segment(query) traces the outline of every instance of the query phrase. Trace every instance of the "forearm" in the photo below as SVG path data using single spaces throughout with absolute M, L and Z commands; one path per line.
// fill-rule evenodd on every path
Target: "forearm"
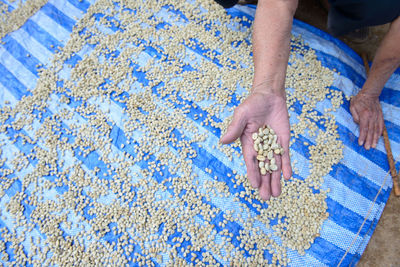
M 253 58 L 255 71 L 253 85 L 253 91 L 261 91 L 267 93 L 271 92 L 284 95 L 284 84 L 289 55 L 291 31 L 294 13 L 297 7 L 297 0 L 265 0 L 259 2 L 257 7 L 253 32 Z
M 392 24 L 388 32 L 385 36 L 380 45 L 374 58 L 372 66 L 368 77 L 362 89 L 362 93 L 369 94 L 375 96 L 379 96 L 385 84 L 395 70 L 399 67 L 400 63 L 400 16 Z

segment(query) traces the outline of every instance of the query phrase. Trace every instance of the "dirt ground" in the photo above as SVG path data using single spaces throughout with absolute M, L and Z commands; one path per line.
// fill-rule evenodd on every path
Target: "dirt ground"
M 392 192 L 385 208 L 383 214 L 371 239 L 358 265 L 359 266 L 387 266 L 389 267 L 400 266 L 400 198 L 396 198 Z M 319 0 L 300 0 L 298 9 L 295 16 L 298 19 L 325 31 L 326 31 L 327 12 Z M 364 52 L 368 54 L 368 59 L 372 61 L 379 44 L 389 27 L 389 24 L 372 27 L 367 41 L 361 44 L 356 44 L 344 38 L 339 38 L 343 41 L 359 54 Z

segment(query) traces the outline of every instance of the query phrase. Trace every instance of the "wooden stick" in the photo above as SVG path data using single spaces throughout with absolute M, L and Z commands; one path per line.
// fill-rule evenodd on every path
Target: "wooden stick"
M 387 130 L 385 125 L 384 123 L 383 131 L 383 135 L 384 143 L 390 168 L 390 170 L 393 182 L 393 187 L 395 196 L 399 197 L 400 195 L 399 175 L 397 172 L 394 161 L 390 143 Z M 363 60 L 365 68 L 367 74 L 368 76 L 369 70 L 369 66 L 366 53 L 362 53 L 361 56 Z
M 398 173 L 397 173 L 393 157 L 391 149 L 391 147 L 387 131 L 385 124 L 384 126 L 383 135 L 385 146 L 386 151 L 387 153 L 387 157 L 389 162 L 390 170 L 393 181 L 394 194 L 398 197 L 400 196 L 400 186 L 398 181 L 399 177 Z

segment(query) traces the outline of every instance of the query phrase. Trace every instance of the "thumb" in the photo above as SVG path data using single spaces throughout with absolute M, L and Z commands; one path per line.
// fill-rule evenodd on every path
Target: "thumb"
M 289 180 L 291 178 L 292 174 L 292 170 L 289 152 L 288 150 L 283 152 L 285 153 L 282 156 L 282 169 L 283 177 L 287 180 Z
M 282 146 L 284 150 L 282 157 L 281 155 L 282 163 L 282 169 L 283 177 L 287 180 L 289 180 L 291 178 L 292 174 L 292 170 L 290 157 L 289 148 L 289 141 L 287 140 L 283 140 L 282 142 Z
M 246 125 L 246 120 L 243 114 L 244 113 L 241 113 L 235 112 L 233 118 L 232 122 L 229 125 L 225 134 L 221 137 L 220 141 L 222 144 L 226 144 L 234 142 L 237 139 L 241 136 Z

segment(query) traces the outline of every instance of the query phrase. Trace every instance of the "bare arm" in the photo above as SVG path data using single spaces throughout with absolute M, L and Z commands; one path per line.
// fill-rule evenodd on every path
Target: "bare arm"
M 360 130 L 359 141 L 359 145 L 363 145 L 368 150 L 371 146 L 375 147 L 382 133 L 384 124 L 382 112 L 379 100 L 379 96 L 385 84 L 390 77 L 400 64 L 400 17 L 398 17 L 391 25 L 389 30 L 379 47 L 376 54 L 368 77 L 361 91 L 352 99 L 350 109 L 355 122 L 359 124 Z
M 262 92 L 268 91 L 274 93 L 284 94 L 284 83 L 289 55 L 291 31 L 294 13 L 297 7 L 297 0 L 266 0 L 258 2 L 254 25 L 253 40 L 253 56 L 255 71 L 254 76 L 253 89 Z
M 400 17 L 398 17 L 391 25 L 389 30 L 382 41 L 378 49 L 374 58 L 372 66 L 367 80 L 364 85 L 362 89 L 363 93 L 366 93 L 379 96 L 385 84 L 395 70 L 399 67 L 400 63 Z
M 280 176 L 282 170 L 284 178 L 289 179 L 292 174 L 289 153 L 290 130 L 284 84 L 289 55 L 291 30 L 294 13 L 297 7 L 297 0 L 260 0 L 258 4 L 254 23 L 253 40 L 253 58 L 255 71 L 252 91 L 245 101 L 235 109 L 233 119 L 227 130 L 226 134 L 221 138 L 221 143 L 229 143 L 240 138 L 249 181 L 252 186 L 259 189 L 260 196 L 264 199 L 268 199 L 272 196 L 279 196 L 281 192 Z M 279 170 L 261 176 L 256 156 L 257 154 L 253 147 L 253 141 L 251 135 L 264 125 L 269 125 L 274 129 L 285 152 L 282 156 L 274 156 Z

